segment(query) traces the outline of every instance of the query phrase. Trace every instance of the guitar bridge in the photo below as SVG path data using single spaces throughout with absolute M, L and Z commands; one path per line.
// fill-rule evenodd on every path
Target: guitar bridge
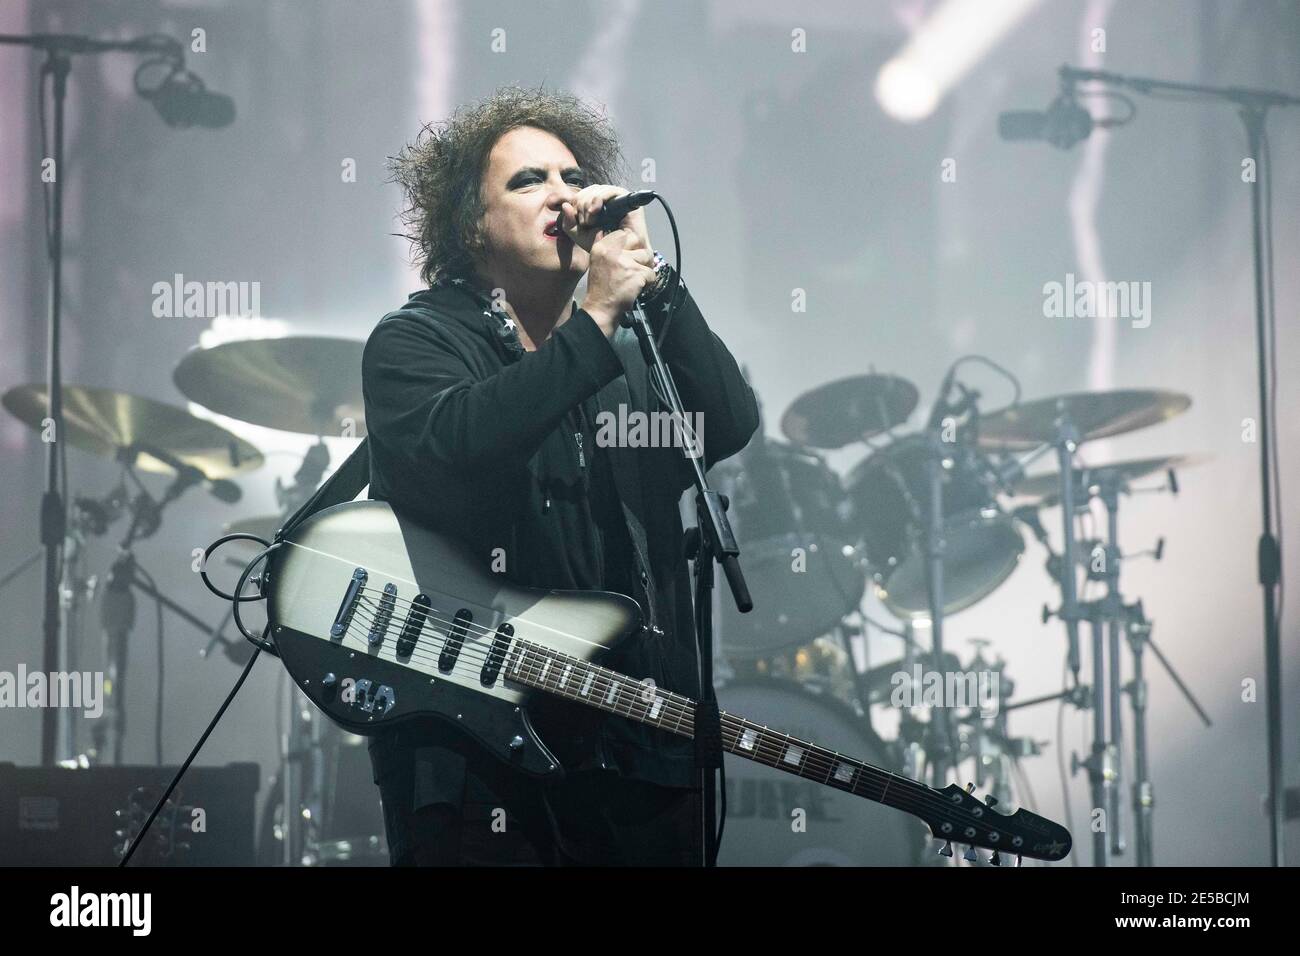
M 331 627 L 330 632 L 332 638 L 341 638 L 346 633 L 359 602 L 361 592 L 368 579 L 368 572 L 363 568 L 358 567 L 354 571 L 352 577 Z

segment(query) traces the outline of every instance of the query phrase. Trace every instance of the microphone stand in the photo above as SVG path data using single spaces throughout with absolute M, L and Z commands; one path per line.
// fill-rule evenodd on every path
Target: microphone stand
M 695 715 L 694 735 L 696 763 L 700 776 L 702 808 L 703 864 L 708 867 L 716 866 L 718 850 L 717 817 L 717 778 L 723 766 L 723 743 L 713 678 L 712 593 L 715 581 L 714 562 L 720 563 L 739 612 L 747 613 L 753 606 L 738 560 L 740 550 L 726 515 L 727 504 L 719 493 L 710 488 L 702 462 L 704 452 L 698 436 L 689 431 L 689 421 L 673 378 L 661 354 L 645 314 L 638 302 L 629 316 L 625 314 L 623 323 L 630 326 L 636 335 L 660 399 L 665 402 L 685 446 L 696 491 L 697 525 L 687 543 L 695 549 L 695 624 L 700 663 L 701 689 Z M 669 295 L 677 294 L 675 282 Z
M 977 394 L 956 382 L 955 375 L 960 359 L 948 369 L 927 423 L 925 473 L 929 498 L 927 512 L 924 516 L 927 597 L 930 617 L 931 659 L 936 662 L 944 661 L 944 560 L 946 549 L 944 502 L 944 461 L 950 457 L 942 434 L 948 420 L 969 411 L 977 424 Z M 933 712 L 930 743 L 934 750 L 933 758 L 929 761 L 933 784 L 938 790 L 947 785 L 949 769 L 956 769 L 960 759 L 960 747 L 953 735 L 952 722 L 946 706 L 941 706 Z M 962 393 L 962 399 L 956 406 L 948 404 L 948 397 L 955 384 Z
M 46 482 L 40 508 L 40 537 L 44 553 L 44 604 L 42 665 L 47 674 L 60 670 L 60 566 L 67 525 L 67 507 L 60 490 L 60 447 L 63 425 L 61 351 L 61 287 L 63 252 L 63 191 L 66 174 L 64 163 L 64 126 L 67 85 L 73 55 L 117 51 L 166 53 L 181 49 L 178 42 L 168 37 L 148 37 L 125 41 L 100 41 L 74 35 L 54 34 L 16 35 L 0 34 L 0 44 L 27 46 L 44 51 L 46 59 L 41 68 L 42 92 L 46 75 L 51 78 L 54 112 L 52 152 L 54 175 L 51 189 L 47 238 L 47 254 L 50 267 L 48 290 L 47 336 L 47 418 L 52 422 L 54 441 L 46 442 Z M 45 708 L 42 713 L 40 759 L 43 766 L 55 765 L 59 721 L 57 708 Z
M 1273 300 L 1271 254 L 1266 279 L 1264 226 L 1260 182 L 1254 182 L 1251 191 L 1251 203 L 1259 413 L 1261 512 L 1263 529 L 1258 542 L 1257 558 L 1258 578 L 1263 591 L 1265 633 L 1264 652 L 1266 666 L 1268 806 L 1270 837 L 1270 864 L 1284 866 L 1283 828 L 1284 820 L 1282 718 L 1281 696 L 1283 689 L 1277 597 L 1282 558 L 1273 527 L 1275 489 L 1270 470 L 1272 461 L 1269 389 L 1269 369 L 1273 359 L 1266 315 Z M 1175 93 L 1194 94 L 1237 105 L 1246 131 L 1247 156 L 1254 159 L 1266 185 L 1271 175 L 1268 156 L 1264 151 L 1266 114 L 1270 107 L 1300 107 L 1300 97 L 1270 91 L 1180 83 L 1061 66 L 1059 74 L 1063 84 L 1091 82 L 1130 89 L 1141 94 Z

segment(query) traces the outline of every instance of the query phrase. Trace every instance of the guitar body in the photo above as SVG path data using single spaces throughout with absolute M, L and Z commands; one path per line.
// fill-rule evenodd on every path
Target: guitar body
M 507 681 L 508 653 L 517 640 L 537 641 L 576 659 L 593 662 L 640 624 L 640 608 L 631 598 L 606 592 L 550 591 L 517 587 L 485 567 L 457 543 L 401 518 L 385 502 L 365 501 L 327 508 L 299 525 L 268 560 L 266 588 L 272 638 L 288 671 L 302 691 L 336 723 L 355 734 L 373 734 L 398 721 L 430 715 L 457 727 L 509 765 L 536 777 L 560 772 L 561 767 L 528 720 L 529 687 Z

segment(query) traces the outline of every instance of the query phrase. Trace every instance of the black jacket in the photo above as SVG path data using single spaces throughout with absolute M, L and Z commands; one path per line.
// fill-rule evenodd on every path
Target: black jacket
M 462 540 L 489 564 L 505 559 L 505 578 L 536 587 L 618 590 L 638 600 L 647 626 L 602 662 L 622 672 L 697 699 L 700 692 L 689 577 L 678 502 L 691 480 L 681 448 L 602 447 L 594 440 L 601 412 L 654 412 L 648 371 L 632 331 L 621 328 L 610 341 L 588 314 L 577 308 L 536 352 L 526 353 L 503 313 L 466 283 L 453 280 L 413 294 L 403 308 L 384 317 L 366 342 L 363 365 L 363 387 L 371 456 L 371 497 L 388 501 L 412 519 Z M 687 411 L 702 414 L 704 457 L 710 465 L 743 449 L 759 423 L 756 403 L 731 354 L 709 329 L 687 289 L 678 286 L 679 309 L 661 346 Z M 664 786 L 694 786 L 692 742 L 645 726 L 563 702 L 543 703 L 533 709 L 537 728 L 568 770 L 602 767 Z M 377 779 L 386 760 L 410 759 L 409 747 L 437 749 L 455 730 L 431 724 L 371 738 Z M 666 302 L 646 309 L 657 332 L 662 330 Z

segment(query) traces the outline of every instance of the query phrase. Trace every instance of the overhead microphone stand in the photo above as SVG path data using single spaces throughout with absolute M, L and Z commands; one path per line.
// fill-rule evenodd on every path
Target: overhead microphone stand
M 1300 97 L 1271 91 L 1180 83 L 1094 70 L 1080 70 L 1065 65 L 1058 70 L 1063 87 L 1089 81 L 1129 89 L 1141 94 L 1177 93 L 1198 95 L 1237 105 L 1245 128 L 1249 157 L 1255 161 L 1258 174 L 1250 192 L 1251 200 L 1260 450 L 1261 515 L 1263 528 L 1257 550 L 1258 579 L 1263 591 L 1267 710 L 1268 803 L 1271 865 L 1284 866 L 1283 827 L 1284 820 L 1282 750 L 1282 673 L 1277 596 L 1282 558 L 1274 529 L 1274 486 L 1271 470 L 1273 460 L 1269 389 L 1271 356 L 1268 315 L 1273 301 L 1271 255 L 1265 267 L 1265 233 L 1260 184 L 1269 184 L 1271 173 L 1265 130 L 1267 110 L 1273 107 L 1300 107 Z
M 49 261 L 47 363 L 47 416 L 54 440 L 46 442 L 46 481 L 40 509 L 40 537 L 44 554 L 44 608 L 42 666 L 48 675 L 61 669 L 60 575 L 67 522 L 67 507 L 60 490 L 60 451 L 63 427 L 61 349 L 61 289 L 63 244 L 64 126 L 67 85 L 73 55 L 119 51 L 145 53 L 176 54 L 182 47 L 171 37 L 155 36 L 123 41 L 101 41 L 79 36 L 59 34 L 14 35 L 0 34 L 0 44 L 27 46 L 44 51 L 46 58 L 41 68 L 42 95 L 45 77 L 51 77 L 54 111 L 52 156 L 54 172 L 47 225 L 47 256 Z M 42 711 L 40 760 L 43 767 L 55 764 L 58 733 L 58 709 L 46 708 Z M 41 96 L 42 116 L 45 98 Z

